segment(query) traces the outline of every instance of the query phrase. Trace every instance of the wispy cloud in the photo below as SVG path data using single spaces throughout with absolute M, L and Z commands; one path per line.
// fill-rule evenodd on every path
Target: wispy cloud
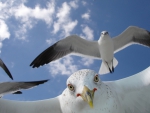
M 75 9 L 79 8 L 78 7 L 78 3 L 77 5 L 78 1 L 79 0 L 74 0 L 76 1 L 72 1 L 69 3 L 71 7 L 73 7 Z
M 74 64 L 74 61 L 72 57 L 71 56 L 67 56 L 59 60 L 57 60 L 49 64 L 48 66 L 49 72 L 53 75 L 51 76 L 62 75 L 70 75 L 74 72 L 78 70 L 77 65 Z
M 65 36 L 69 35 L 72 30 L 74 29 L 78 22 L 79 21 L 75 20 L 73 21 L 70 16 L 71 8 L 68 4 L 67 2 L 64 2 L 60 8 L 59 7 L 56 15 L 57 20 L 54 22 L 53 29 L 54 27 L 53 33 L 56 34 L 57 32 L 61 30 L 64 36 Z
M 93 30 L 89 27 L 87 25 L 81 25 L 83 34 L 80 35 L 81 37 L 85 38 L 85 39 L 92 40 L 94 39 L 94 34 L 93 34 Z M 84 35 L 83 35 L 84 34 Z
M 84 59 L 83 57 L 80 63 L 83 62 L 81 63 L 85 66 L 89 66 L 88 67 L 95 62 L 94 61 L 92 58 L 87 58 L 85 57 Z
M 82 1 L 83 6 L 87 5 L 87 2 L 86 1 Z
M 27 1 L 23 0 L 19 1 L 15 0 L 7 0 L 4 2 L 0 2 L 0 18 L 5 20 L 10 18 L 15 17 L 16 20 L 18 25 L 15 26 L 15 34 L 18 39 L 26 40 L 26 34 L 29 29 L 33 28 L 33 27 L 36 23 L 39 20 L 44 21 L 49 27 L 52 24 L 53 20 L 53 15 L 55 11 L 55 5 L 54 0 L 51 0 L 51 1 L 47 3 L 47 7 L 46 8 L 42 8 L 38 5 L 35 6 L 35 8 L 31 8 L 26 6 L 25 3 Z
M 25 0 L 18 1 L 16 0 L 5 0 L 7 1 L 0 2 L 0 19 L 2 19 L 7 20 L 15 17 L 15 21 L 17 24 L 15 25 L 13 33 L 14 33 L 16 38 L 22 40 L 28 41 L 27 36 L 28 36 L 27 32 L 35 26 L 38 21 L 43 21 L 49 26 L 51 26 L 53 23 L 53 33 L 55 34 L 59 31 L 61 31 L 61 36 L 65 36 L 69 35 L 78 23 L 78 21 L 76 20 L 72 20 L 70 15 L 72 8 L 77 9 L 78 7 L 78 0 L 70 1 L 69 3 L 65 2 L 61 5 L 63 6 L 56 8 L 58 9 L 56 13 L 55 14 L 56 5 L 54 0 L 50 0 L 47 4 L 46 8 L 45 6 L 44 8 L 39 5 L 35 5 L 34 9 L 30 7 L 25 5 L 27 1 Z M 49 41 L 47 40 L 47 42 L 51 42 Z M 6 26 L 8 25 L 6 24 L 5 24 Z
M 56 43 L 56 39 L 54 38 L 49 38 L 51 39 L 47 39 L 46 42 L 49 46 L 50 45 L 54 43 L 55 41 Z
M 0 19 L 0 50 L 2 47 L 2 41 L 10 37 L 10 35 L 7 24 L 6 25 L 5 21 Z
M 16 37 L 20 38 L 18 39 L 22 39 L 24 40 L 25 38 L 26 40 L 25 35 L 27 31 L 28 30 L 30 29 L 36 24 L 37 20 L 40 20 L 44 21 L 49 27 L 52 24 L 53 20 L 53 15 L 55 11 L 55 5 L 53 1 L 47 3 L 47 7 L 46 8 L 42 8 L 38 5 L 35 6 L 35 8 L 31 8 L 26 6 L 23 4 L 22 4 L 17 7 L 13 8 L 12 13 L 13 11 L 15 18 L 22 24 L 18 27 L 21 29 L 17 30 L 16 34 Z
M 89 20 L 90 18 L 90 10 L 87 11 L 87 12 L 81 15 L 82 18 L 86 20 Z
M 36 7 L 32 9 L 33 8 L 28 7 L 23 4 L 19 5 L 19 6 L 14 8 L 12 12 L 14 12 L 14 16 L 17 17 L 15 18 L 21 20 L 22 22 L 26 22 L 30 20 L 31 19 L 42 20 L 46 22 L 46 24 L 51 24 L 52 22 L 52 15 L 54 14 L 55 10 L 55 5 L 53 1 L 51 3 L 50 1 L 47 5 L 47 8 L 40 8 L 40 6 L 38 5 L 34 6 Z

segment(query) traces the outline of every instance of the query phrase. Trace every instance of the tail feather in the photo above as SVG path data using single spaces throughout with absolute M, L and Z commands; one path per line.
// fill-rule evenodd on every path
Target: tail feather
M 108 66 L 107 68 L 107 64 L 104 62 L 102 62 L 99 72 L 99 74 L 105 74 L 110 72 Z
M 118 64 L 118 62 L 116 58 L 114 56 L 113 61 L 113 67 L 115 68 Z
M 114 72 L 114 68 L 118 65 L 118 62 L 116 58 L 113 58 L 113 62 L 109 63 L 103 62 L 102 62 L 99 72 L 99 74 L 103 74 L 112 73 Z M 113 63 L 113 66 L 112 64 Z

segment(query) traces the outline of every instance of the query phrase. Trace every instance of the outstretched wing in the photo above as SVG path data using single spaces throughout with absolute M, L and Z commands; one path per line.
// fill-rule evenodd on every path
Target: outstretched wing
M 42 81 L 37 81 L 23 82 L 6 82 L 0 83 L 0 97 L 4 95 L 4 94 L 13 93 L 21 93 L 17 91 L 24 89 L 28 89 L 36 86 L 44 83 L 48 81 L 49 80 L 40 80 Z
M 5 72 L 7 73 L 9 77 L 13 80 L 13 78 L 10 72 L 2 60 L 1 58 L 0 60 L 0 65 Z
M 59 97 L 55 97 L 57 98 L 47 99 L 48 100 L 32 101 L 33 102 L 28 101 L 24 102 L 26 101 L 16 101 L 8 100 L 0 99 L 0 113 L 62 113 L 61 110 L 59 99 Z
M 150 67 L 146 69 L 145 70 L 130 77 L 112 82 L 106 82 L 116 93 L 117 97 L 118 96 L 123 112 L 124 113 L 150 113 Z
M 114 44 L 114 49 L 115 53 L 119 51 L 132 44 L 140 44 L 144 46 L 150 47 L 150 32 L 144 29 L 138 27 L 132 26 L 129 27 L 119 35 L 113 38 L 112 37 Z
M 74 35 L 70 35 L 72 36 L 69 36 L 57 42 L 48 48 L 35 58 L 33 62 L 29 65 L 32 66 L 34 69 L 34 67 L 38 67 L 53 61 L 58 59 L 62 57 L 71 53 L 74 53 L 75 55 L 82 56 L 86 56 L 93 57 L 99 59 L 100 59 L 100 53 L 98 45 L 98 42 L 96 41 L 89 41 L 79 37 L 80 36 Z

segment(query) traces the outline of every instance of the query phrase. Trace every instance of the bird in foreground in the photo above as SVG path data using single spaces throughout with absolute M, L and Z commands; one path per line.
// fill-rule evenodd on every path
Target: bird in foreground
M 35 67 L 43 66 L 43 65 L 56 60 L 64 56 L 69 54 L 73 54 L 79 56 L 83 56 L 92 57 L 96 59 L 102 59 L 102 63 L 99 72 L 101 74 L 112 73 L 114 72 L 114 68 L 117 66 L 118 62 L 114 56 L 114 52 L 115 53 L 121 50 L 130 45 L 135 44 L 140 44 L 144 46 L 150 47 L 150 32 L 144 29 L 135 26 L 131 26 L 129 27 L 119 35 L 115 37 L 111 38 L 108 33 L 109 32 L 105 31 L 101 32 L 101 35 L 98 41 L 89 41 L 82 38 L 76 35 L 72 35 L 65 38 L 57 42 L 48 48 L 35 58 L 30 65 L 31 66 L 34 68 Z
M 1 58 L 0 61 L 0 67 L 7 73 L 9 77 L 13 80 L 13 78 L 10 72 L 2 60 Z
M 48 81 L 49 80 L 41 80 L 39 81 L 35 81 L 21 82 L 6 82 L 0 83 L 0 97 L 4 96 L 3 95 L 12 93 L 13 94 L 21 94 L 23 93 L 19 90 L 26 89 L 28 89 L 39 85 L 44 83 Z
M 0 99 L 0 113 L 150 113 L 150 67 L 139 73 L 129 77 L 122 79 L 114 81 L 108 81 L 102 82 L 99 77 L 97 73 L 92 70 L 86 69 L 80 70 L 76 72 L 69 77 L 67 81 L 67 86 L 62 93 L 62 94 L 54 98 L 44 100 L 34 101 L 16 101 L 12 100 Z

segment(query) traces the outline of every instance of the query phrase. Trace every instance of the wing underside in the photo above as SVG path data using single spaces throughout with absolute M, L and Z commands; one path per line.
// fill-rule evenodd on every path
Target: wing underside
M 150 113 L 150 67 L 146 69 L 145 70 L 130 77 L 125 78 L 120 80 L 109 82 L 104 82 L 107 84 L 115 91 L 119 99 L 120 103 L 122 107 L 123 113 Z
M 0 99 L 0 113 L 62 113 L 61 110 L 59 101 L 58 97 L 54 98 L 45 100 L 35 101 L 30 102 L 28 101 L 24 102 L 26 101 L 16 101 L 8 100 Z

